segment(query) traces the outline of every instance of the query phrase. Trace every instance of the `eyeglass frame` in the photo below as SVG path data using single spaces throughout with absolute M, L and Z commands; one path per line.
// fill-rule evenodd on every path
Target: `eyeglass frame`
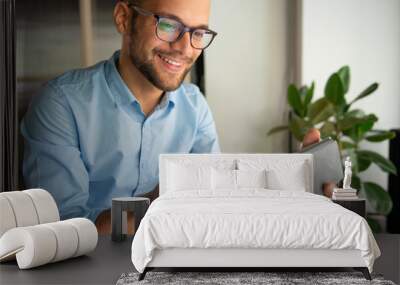
M 193 48 L 199 50 L 203 50 L 210 46 L 214 39 L 217 35 L 218 33 L 209 29 L 203 28 L 192 28 L 188 27 L 180 21 L 174 18 L 173 18 L 166 16 L 159 15 L 141 8 L 131 3 L 126 3 L 128 6 L 140 14 L 144 16 L 153 16 L 156 20 L 157 21 L 155 29 L 155 33 L 158 39 L 165 42 L 173 43 L 179 41 L 187 31 L 188 32 L 190 33 L 190 43 Z M 159 37 L 157 31 L 159 23 L 162 18 L 176 21 L 177 22 L 183 27 L 182 30 L 178 36 L 174 41 L 170 41 L 162 39 Z M 204 30 L 212 34 L 212 37 L 208 45 L 203 48 L 198 48 L 193 45 L 192 40 L 193 32 L 197 30 Z

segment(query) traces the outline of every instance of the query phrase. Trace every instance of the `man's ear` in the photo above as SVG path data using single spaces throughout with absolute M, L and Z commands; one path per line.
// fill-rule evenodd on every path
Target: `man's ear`
M 117 29 L 117 30 L 120 34 L 124 34 L 128 32 L 129 30 L 129 24 L 131 16 L 131 11 L 127 4 L 126 3 L 122 1 L 117 1 L 119 2 L 115 5 L 113 13 L 114 23 Z

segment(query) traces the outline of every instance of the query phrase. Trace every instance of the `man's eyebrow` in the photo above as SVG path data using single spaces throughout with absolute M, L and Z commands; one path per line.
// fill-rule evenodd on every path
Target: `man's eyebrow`
M 209 29 L 209 26 L 204 24 L 202 25 L 194 26 L 190 26 L 186 25 L 182 19 L 175 15 L 174 15 L 167 13 L 162 12 L 158 13 L 154 13 L 157 15 L 163 17 L 167 17 L 176 20 L 180 22 L 186 26 L 191 27 L 189 28 L 194 28 Z

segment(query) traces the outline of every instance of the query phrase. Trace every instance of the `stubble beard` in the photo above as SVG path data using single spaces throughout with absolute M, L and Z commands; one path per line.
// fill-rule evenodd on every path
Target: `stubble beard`
M 161 90 L 166 92 L 175 90 L 181 85 L 184 80 L 186 76 L 190 71 L 194 61 L 186 58 L 186 62 L 188 66 L 182 73 L 179 78 L 173 81 L 167 82 L 167 80 L 163 80 L 159 73 L 156 69 L 154 64 L 151 59 L 147 60 L 144 58 L 142 58 L 146 56 L 140 56 L 140 52 L 135 44 L 135 40 L 134 39 L 138 36 L 134 24 L 132 27 L 131 40 L 129 46 L 129 57 L 132 63 L 143 75 L 147 80 L 157 88 Z M 156 48 L 151 51 L 152 55 L 152 59 L 156 57 L 160 54 L 167 56 L 173 56 L 173 54 L 160 50 Z M 164 74 L 167 76 L 167 73 Z
M 153 63 L 151 59 L 146 60 L 145 55 L 141 56 L 140 50 L 136 45 L 134 39 L 138 37 L 138 32 L 135 25 L 136 17 L 137 16 L 133 16 L 131 24 L 131 30 L 129 48 L 129 57 L 132 63 L 143 75 L 147 80 L 157 88 L 165 92 L 177 90 L 184 80 L 186 76 L 190 71 L 195 61 L 194 59 L 186 58 L 186 63 L 188 67 L 184 70 L 178 79 L 173 82 L 168 82 L 162 78 L 155 68 L 155 63 Z M 156 48 L 151 51 L 151 54 L 153 59 L 160 54 L 166 56 L 173 56 L 174 54 L 162 51 Z

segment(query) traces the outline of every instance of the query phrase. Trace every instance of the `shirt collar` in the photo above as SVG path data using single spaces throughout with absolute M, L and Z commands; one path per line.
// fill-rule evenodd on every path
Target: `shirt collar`
M 116 51 L 112 56 L 106 63 L 106 80 L 108 81 L 110 89 L 113 94 L 118 105 L 127 105 L 131 104 L 135 102 L 139 103 L 135 96 L 129 89 L 121 77 L 118 71 L 117 66 L 120 54 L 120 51 Z M 169 92 L 166 92 L 159 104 L 159 108 L 163 108 L 171 103 L 172 106 L 174 106 L 176 102 L 177 98 L 177 90 Z
M 117 69 L 117 63 L 120 55 L 120 51 L 116 51 L 112 56 L 106 63 L 105 74 L 106 72 L 106 79 L 108 82 L 111 91 L 114 97 L 117 104 L 120 105 L 127 105 L 137 101 L 136 97 L 132 93 L 127 86 L 121 77 Z
M 170 106 L 174 106 L 176 102 L 177 93 L 176 89 L 175 91 L 167 92 L 165 93 L 160 102 L 158 106 L 159 106 L 160 109 L 162 109 L 170 104 L 172 105 Z

